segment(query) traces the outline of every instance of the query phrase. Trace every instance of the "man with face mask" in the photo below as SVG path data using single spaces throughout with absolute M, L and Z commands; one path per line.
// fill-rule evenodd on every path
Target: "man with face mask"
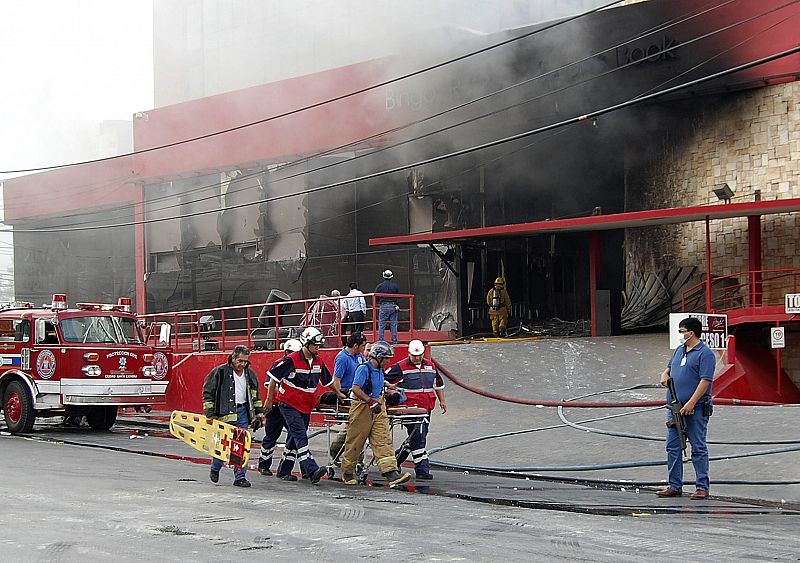
M 226 363 L 215 368 L 206 376 L 203 387 L 203 405 L 205 416 L 244 428 L 260 426 L 263 421 L 263 409 L 258 390 L 258 382 L 249 362 L 250 350 L 245 346 L 239 345 L 234 348 Z M 233 485 L 239 487 L 251 487 L 250 483 L 246 478 L 246 467 L 237 467 Z M 219 479 L 219 472 L 223 465 L 221 460 L 214 458 L 211 465 L 210 478 L 212 482 L 217 483 Z
M 426 448 L 426 444 L 430 421 L 430 414 L 434 409 L 438 398 L 442 414 L 447 412 L 444 391 L 444 381 L 432 362 L 424 358 L 425 346 L 420 340 L 412 340 L 408 347 L 409 356 L 391 367 L 386 374 L 387 382 L 403 390 L 407 398 L 406 406 L 422 408 L 428 411 L 429 415 L 424 422 L 404 425 L 409 436 L 407 448 L 399 450 L 396 454 L 401 464 L 410 454 L 415 464 L 416 480 L 429 480 L 433 478 Z
M 660 379 L 661 385 L 667 387 L 672 378 L 677 399 L 681 404 L 680 413 L 685 423 L 686 435 L 691 445 L 691 456 L 696 478 L 696 490 L 691 496 L 691 500 L 702 500 L 709 497 L 709 459 L 706 438 L 708 421 L 713 409 L 711 393 L 711 388 L 716 366 L 716 356 L 700 339 L 702 332 L 701 322 L 696 318 L 689 317 L 680 321 L 679 328 L 681 343 L 676 349 L 667 367 L 662 373 Z M 682 447 L 678 430 L 672 420 L 672 412 L 668 409 L 668 433 L 666 445 L 669 476 L 669 486 L 655 493 L 661 497 L 676 497 L 682 495 L 683 473 Z M 672 393 L 668 390 L 666 400 L 668 405 L 673 401 Z

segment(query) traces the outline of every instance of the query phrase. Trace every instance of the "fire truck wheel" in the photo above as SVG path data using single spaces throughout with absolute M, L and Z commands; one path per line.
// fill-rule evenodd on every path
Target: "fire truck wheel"
M 98 406 L 91 408 L 86 417 L 87 422 L 92 429 L 102 431 L 108 430 L 112 427 L 116 420 L 117 414 L 117 406 Z
M 3 398 L 3 405 L 5 421 L 9 431 L 12 433 L 29 433 L 34 426 L 35 414 L 33 403 L 27 388 L 21 381 L 13 381 L 9 383 Z

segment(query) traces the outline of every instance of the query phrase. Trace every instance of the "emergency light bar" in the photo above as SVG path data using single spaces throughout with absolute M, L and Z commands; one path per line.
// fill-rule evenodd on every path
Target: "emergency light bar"
M 67 296 L 64 294 L 53 294 L 52 298 L 51 309 L 56 310 L 60 310 L 67 309 Z
M 29 302 L 19 301 L 15 301 L 4 304 L 0 309 L 6 309 L 27 308 L 32 308 L 34 307 L 33 303 Z
M 130 312 L 131 308 L 132 301 L 130 297 L 120 297 L 118 300 L 118 306 L 123 307 L 122 311 Z
M 77 303 L 76 306 L 77 309 L 89 311 L 118 312 L 127 312 L 130 310 L 124 306 L 120 305 L 112 304 L 90 303 Z

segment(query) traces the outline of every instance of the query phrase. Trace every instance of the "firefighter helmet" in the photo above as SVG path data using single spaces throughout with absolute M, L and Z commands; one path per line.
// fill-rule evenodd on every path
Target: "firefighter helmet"
M 318 329 L 314 327 L 309 327 L 304 329 L 299 338 L 300 343 L 304 346 L 306 346 L 310 344 L 320 346 L 324 345 L 324 337 Z
M 293 338 L 285 341 L 283 345 L 283 350 L 286 352 L 296 352 L 300 350 L 302 346 L 299 340 Z
M 419 340 L 412 340 L 409 344 L 408 348 L 408 352 L 410 355 L 419 356 L 424 353 L 425 347 L 423 343 Z
M 505 281 L 503 277 L 497 277 L 494 282 L 494 284 L 499 285 L 505 285 Z
M 389 343 L 383 341 L 379 341 L 374 343 L 370 349 L 369 356 L 379 361 L 383 359 L 387 359 L 392 358 L 394 354 L 393 349 Z
M 384 279 L 389 279 L 393 278 L 393 272 L 389 269 L 387 269 L 383 271 L 382 275 Z

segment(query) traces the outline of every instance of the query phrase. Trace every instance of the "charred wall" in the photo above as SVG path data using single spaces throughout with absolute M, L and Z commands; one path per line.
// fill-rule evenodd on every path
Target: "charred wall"
M 132 226 L 57 232 L 14 232 L 14 250 L 15 292 L 17 299 L 37 304 L 50 303 L 54 293 L 65 293 L 70 303 L 85 302 L 116 303 L 120 296 L 135 298 L 134 235 Z M 118 210 L 97 212 L 90 215 L 91 226 L 133 222 L 133 214 L 129 207 Z M 38 221 L 15 225 L 21 229 L 45 229 L 57 227 L 57 221 Z M 85 220 L 90 216 L 80 215 Z
M 420 318 L 424 320 L 445 283 L 441 262 L 425 249 L 370 248 L 368 238 L 578 216 L 666 206 L 698 200 L 698 179 L 707 173 L 723 179 L 738 170 L 741 145 L 715 163 L 703 156 L 717 148 L 712 126 L 717 114 L 746 94 L 730 94 L 711 100 L 700 97 L 611 114 L 406 171 L 316 192 L 316 187 L 463 149 L 548 125 L 624 101 L 679 80 L 686 81 L 730 65 L 733 55 L 707 58 L 734 36 L 688 44 L 692 39 L 716 26 L 713 16 L 630 40 L 634 36 L 696 8 L 697 2 L 684 0 L 649 2 L 616 10 L 605 10 L 430 73 L 391 85 L 385 91 L 385 110 L 391 122 L 417 124 L 381 140 L 387 144 L 379 153 L 344 153 L 336 157 L 311 158 L 304 163 L 305 177 L 284 180 L 282 169 L 264 168 L 260 186 L 251 185 L 241 199 L 264 202 L 228 217 L 217 212 L 241 178 L 215 179 L 229 188 L 219 188 L 215 200 L 193 205 L 189 196 L 179 202 L 183 211 L 209 213 L 148 234 L 148 253 L 166 252 L 164 267 L 149 269 L 148 291 L 157 310 L 261 301 L 271 287 L 278 287 L 296 297 L 314 297 L 356 281 L 365 292 L 375 287 L 383 269 L 391 268 L 402 289 L 417 294 Z M 500 272 L 507 272 L 513 299 L 528 302 L 530 317 L 588 317 L 588 235 L 557 236 L 465 246 L 463 254 L 471 264 L 469 302 L 478 305 L 490 282 Z M 697 264 L 686 257 L 701 251 L 694 238 L 667 230 L 641 235 L 603 234 L 600 288 L 620 291 L 633 276 Z M 510 37 L 499 34 L 456 45 L 437 55 L 441 58 Z M 504 88 L 509 89 L 431 120 L 422 118 Z M 305 190 L 306 195 L 269 203 L 263 198 Z M 196 178 L 179 187 L 182 194 L 196 194 L 201 188 Z M 386 64 L 417 68 L 413 53 Z M 692 144 L 700 131 L 711 133 L 688 154 L 681 148 Z M 679 186 L 683 195 L 674 198 L 663 184 Z M 310 173 L 321 164 L 337 164 L 321 172 Z M 785 180 L 777 181 L 775 189 L 786 190 Z M 761 158 L 783 159 L 777 152 Z M 677 163 L 693 161 L 684 171 Z

